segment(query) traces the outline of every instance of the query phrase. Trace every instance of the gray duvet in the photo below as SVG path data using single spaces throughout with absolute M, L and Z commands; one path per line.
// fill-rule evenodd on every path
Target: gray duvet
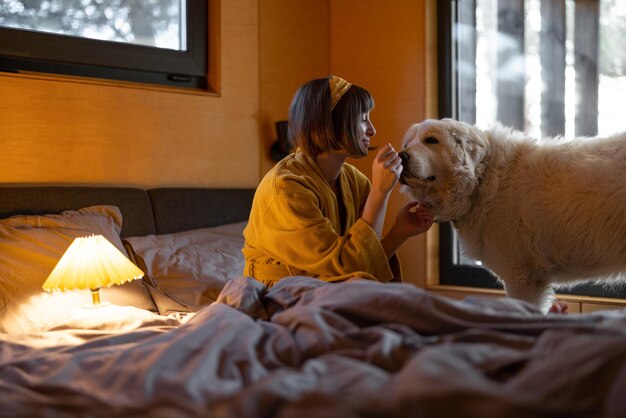
M 17 336 L 0 335 L 0 416 L 24 417 L 490 417 L 626 417 L 626 310 L 580 315 L 544 315 L 529 305 L 510 299 L 471 299 L 457 301 L 436 295 L 407 284 L 383 284 L 362 280 L 331 284 L 304 277 L 286 278 L 269 290 L 252 279 L 244 277 L 229 281 L 216 302 L 186 317 L 124 314 L 123 325 L 106 326 L 107 319 L 70 323 L 44 333 Z

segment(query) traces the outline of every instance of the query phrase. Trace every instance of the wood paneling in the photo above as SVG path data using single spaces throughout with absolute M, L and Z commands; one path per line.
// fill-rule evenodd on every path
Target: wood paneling
M 624 309 L 626 305 L 623 300 L 610 298 L 601 298 L 585 296 L 561 294 L 557 294 L 556 298 L 567 303 L 569 313 L 588 313 L 600 310 L 619 309 Z M 491 297 L 505 297 L 505 293 L 503 290 L 491 289 L 474 288 L 459 286 L 453 286 L 433 284 L 428 284 L 427 289 L 438 294 L 456 299 L 462 299 L 468 296 Z
M 373 139 L 374 145 L 382 145 L 389 142 L 396 148 L 400 148 L 403 135 L 411 124 L 433 115 L 428 110 L 435 108 L 428 102 L 433 99 L 427 80 L 432 80 L 432 75 L 428 73 L 429 65 L 436 57 L 431 40 L 427 36 L 427 17 L 432 18 L 433 1 L 396 0 L 392 2 L 380 0 L 332 0 L 330 4 L 330 16 L 331 72 L 369 90 L 375 98 L 376 106 L 371 116 L 378 133 Z M 427 274 L 426 249 L 426 234 L 408 240 L 399 251 L 405 281 L 424 286 Z M 407 201 L 398 192 L 394 192 L 389 204 L 386 227 L 391 225 L 399 207 Z M 374 152 L 368 158 L 350 161 L 370 176 Z
M 489 289 L 470 288 L 458 286 L 445 286 L 432 286 L 428 287 L 428 290 L 437 294 L 455 299 L 461 300 L 468 297 L 504 298 L 505 296 L 504 291 Z M 566 299 L 560 296 L 557 298 L 567 303 L 567 312 L 570 314 L 576 314 L 581 313 L 581 303 L 574 298 Z
M 275 162 L 270 160 L 269 156 L 271 144 L 276 140 L 275 122 L 287 119 L 290 102 L 298 87 L 311 79 L 329 76 L 329 18 L 328 1 L 312 0 L 294 2 L 293 0 L 261 0 L 259 4 L 260 34 L 260 98 L 261 166 L 262 174 L 268 171 Z
M 3 156 L 0 183 L 67 183 L 154 186 L 172 185 L 249 187 L 257 184 L 259 175 L 260 149 L 258 126 L 259 94 L 258 0 L 212 3 L 210 10 L 219 10 L 219 37 L 210 41 L 220 50 L 218 77 L 211 77 L 211 83 L 219 83 L 218 94 L 178 92 L 165 88 L 142 87 L 126 83 L 104 82 L 64 77 L 0 74 L 0 147 Z
M 597 311 L 605 310 L 620 309 L 625 309 L 626 305 L 622 304 L 616 304 L 596 303 L 581 303 L 581 313 L 589 313 Z

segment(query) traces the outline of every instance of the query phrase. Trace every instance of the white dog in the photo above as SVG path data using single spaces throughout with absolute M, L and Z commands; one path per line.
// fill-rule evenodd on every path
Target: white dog
M 400 156 L 403 160 L 402 190 L 416 200 L 430 204 L 438 222 L 452 221 L 467 255 L 482 262 L 503 282 L 508 296 L 537 304 L 546 312 L 553 299 L 552 284 L 626 279 L 626 133 L 603 138 L 577 138 L 567 142 L 555 140 L 540 143 L 522 133 L 498 125 L 488 130 L 481 130 L 471 125 L 450 119 L 425 121 L 412 126 L 405 135 Z

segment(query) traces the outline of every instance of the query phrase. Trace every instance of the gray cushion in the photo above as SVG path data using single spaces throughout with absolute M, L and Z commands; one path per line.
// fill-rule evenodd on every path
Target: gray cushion
M 184 231 L 193 229 L 209 227 L 248 220 L 254 194 L 254 189 L 220 189 L 198 188 L 158 188 L 148 190 L 152 205 L 157 233 L 162 234 Z
M 74 209 L 101 204 L 114 205 L 120 208 L 123 216 L 123 222 L 121 234 L 122 238 L 156 233 L 156 229 L 152 214 L 150 199 L 146 191 L 138 188 L 110 187 L 83 187 L 63 186 L 9 187 L 0 187 L 0 218 L 4 218 L 14 215 L 38 215 L 58 213 L 65 210 Z

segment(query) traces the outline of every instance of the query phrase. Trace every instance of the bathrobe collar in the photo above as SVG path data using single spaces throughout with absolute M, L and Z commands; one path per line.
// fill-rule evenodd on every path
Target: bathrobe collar
M 347 202 L 355 202 L 352 193 L 352 188 L 349 182 L 348 169 L 356 169 L 347 163 L 344 163 L 339 173 L 338 182 L 343 205 L 345 209 L 345 219 L 341 223 L 337 197 L 314 158 L 308 155 L 298 148 L 295 154 L 295 159 L 306 168 L 307 174 L 318 178 L 318 183 L 324 187 L 323 193 L 327 194 L 331 198 L 327 201 L 332 201 L 334 205 L 332 213 L 329 216 L 334 228 L 342 234 L 347 232 L 341 228 L 347 229 L 356 222 L 357 216 L 356 210 L 360 209 L 357 204 L 351 203 L 347 204 Z

